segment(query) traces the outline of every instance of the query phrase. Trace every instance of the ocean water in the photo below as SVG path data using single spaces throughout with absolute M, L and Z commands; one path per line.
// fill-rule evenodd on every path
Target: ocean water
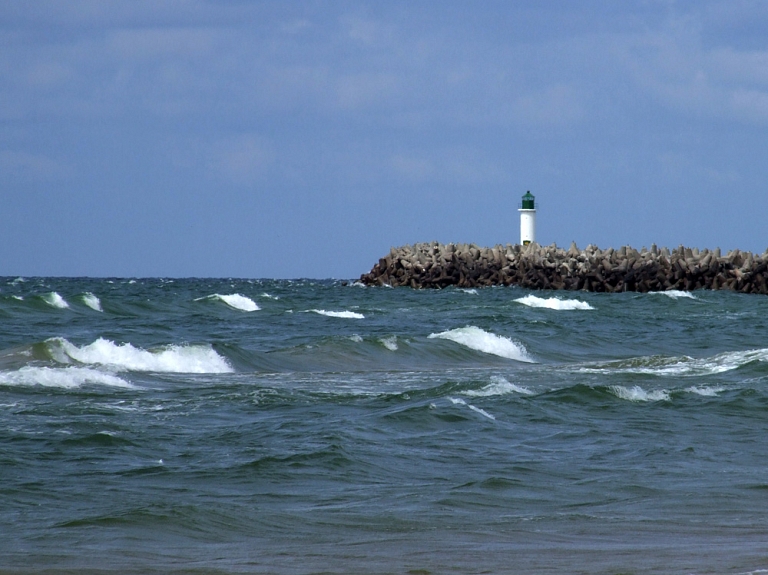
M 768 571 L 768 298 L 723 292 L 644 294 L 532 292 L 515 288 L 428 291 L 365 287 L 334 281 L 1 278 L 0 295 L 0 573 L 553 573 L 756 573 Z

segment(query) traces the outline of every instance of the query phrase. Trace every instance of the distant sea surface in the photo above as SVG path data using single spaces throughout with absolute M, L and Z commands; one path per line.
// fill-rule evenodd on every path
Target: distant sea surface
M 415 573 L 719 573 L 754 573 L 768 570 L 768 298 L 723 292 L 622 293 L 532 292 L 516 288 L 425 290 L 370 288 L 333 281 L 0 278 L 0 573 Z

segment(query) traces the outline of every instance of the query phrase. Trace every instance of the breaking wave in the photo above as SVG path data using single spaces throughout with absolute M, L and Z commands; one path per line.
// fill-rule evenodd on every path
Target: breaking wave
M 513 393 L 525 395 L 533 395 L 534 392 L 525 387 L 519 386 L 509 382 L 506 378 L 499 376 L 492 376 L 490 384 L 479 390 L 468 390 L 464 392 L 464 395 L 475 397 L 483 397 L 512 394 Z
M 666 291 L 649 292 L 651 293 L 664 295 L 671 298 L 676 299 L 682 298 L 697 299 L 691 292 L 678 290 L 670 290 Z
M 348 311 L 330 311 L 314 309 L 313 308 L 312 312 L 329 317 L 342 318 L 360 319 L 364 319 L 364 315 L 360 313 Z
M 535 361 L 528 354 L 523 345 L 508 338 L 491 333 L 474 326 L 465 327 L 429 335 L 429 339 L 436 338 L 450 340 L 477 351 L 513 360 L 531 363 Z
M 133 388 L 136 387 L 113 374 L 104 372 L 96 369 L 72 366 L 63 368 L 24 366 L 18 370 L 7 372 L 0 372 L 0 385 L 29 386 L 37 386 L 68 389 L 78 388 L 86 384 L 96 384 L 122 388 Z
M 595 308 L 585 302 L 570 299 L 564 300 L 552 297 L 550 298 L 542 298 L 532 295 L 528 295 L 524 297 L 515 299 L 516 302 L 526 305 L 530 307 L 551 309 L 556 310 L 591 310 Z
M 396 336 L 391 336 L 391 337 L 381 338 L 379 340 L 385 348 L 391 351 L 398 351 L 397 338 Z
M 96 311 L 103 312 L 103 310 L 99 298 L 93 294 L 88 292 L 82 295 L 83 303 L 90 308 Z
M 636 402 L 645 402 L 666 401 L 670 401 L 670 395 L 668 391 L 662 390 L 646 391 L 637 385 L 630 388 L 619 385 L 612 385 L 608 387 L 609 391 L 621 399 Z
M 708 358 L 674 357 L 664 357 L 658 356 L 638 358 L 583 367 L 577 371 L 589 373 L 627 373 L 646 374 L 662 376 L 701 376 L 721 373 L 737 369 L 754 361 L 768 362 L 768 348 L 762 349 L 721 353 Z
M 492 420 L 496 420 L 496 417 L 482 409 L 475 406 L 467 403 L 467 402 L 460 398 L 454 398 L 450 397 L 449 400 L 455 405 L 461 405 L 465 406 L 474 411 Z
M 69 308 L 69 304 L 64 300 L 61 295 L 56 292 L 51 292 L 42 296 L 41 295 L 42 300 L 49 305 L 55 308 L 62 309 Z
M 230 307 L 241 311 L 250 312 L 259 310 L 260 308 L 254 301 L 247 297 L 240 294 L 231 294 L 227 295 L 217 294 L 213 294 L 203 298 L 199 298 L 195 301 L 206 300 L 221 301 Z
M 210 347 L 190 345 L 181 346 L 173 345 L 150 351 L 134 347 L 130 343 L 118 344 L 104 338 L 100 338 L 91 344 L 79 347 L 62 338 L 53 338 L 45 341 L 50 357 L 58 363 L 66 364 L 76 362 L 80 364 L 104 366 L 119 371 L 159 372 L 174 373 L 229 373 L 234 371 L 227 360 Z

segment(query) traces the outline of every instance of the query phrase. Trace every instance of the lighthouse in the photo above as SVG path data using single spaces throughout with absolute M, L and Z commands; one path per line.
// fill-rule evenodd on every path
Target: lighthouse
M 521 208 L 519 209 L 520 215 L 520 244 L 527 245 L 535 241 L 535 218 L 536 214 L 535 205 L 535 197 L 528 191 L 522 198 Z

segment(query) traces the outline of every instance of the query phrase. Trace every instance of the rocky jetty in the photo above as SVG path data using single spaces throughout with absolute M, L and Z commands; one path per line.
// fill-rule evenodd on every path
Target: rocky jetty
M 490 248 L 479 247 L 473 244 L 441 244 L 434 242 L 393 248 L 369 272 L 361 276 L 360 281 L 367 285 L 409 286 L 413 288 L 476 287 L 499 285 L 515 285 L 532 289 L 581 290 L 600 292 L 618 292 L 627 291 L 644 292 L 673 290 L 724 289 L 745 293 L 768 294 L 768 250 L 761 255 L 735 250 L 722 255 L 719 248 L 712 251 L 680 246 L 672 251 L 654 246 L 639 251 L 629 246 L 602 250 L 592 244 L 581 250 L 573 243 L 568 250 L 552 245 L 500 245 Z

